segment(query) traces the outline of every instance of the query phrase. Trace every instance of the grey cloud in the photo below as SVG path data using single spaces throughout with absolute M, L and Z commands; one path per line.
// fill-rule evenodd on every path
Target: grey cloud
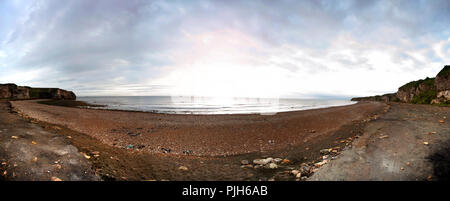
M 387 43 L 400 43 L 397 38 L 408 38 L 412 40 L 437 32 L 442 33 L 449 31 L 450 9 L 450 1 L 412 1 L 407 0 L 389 1 L 362 1 L 358 0 L 332 1 L 319 0 L 303 1 L 284 0 L 280 1 L 180 1 L 108 0 L 70 0 L 64 1 L 51 0 L 32 2 L 28 20 L 23 24 L 18 24 L 2 48 L 6 48 L 28 53 L 11 60 L 10 65 L 17 69 L 51 68 L 52 72 L 46 77 L 33 82 L 62 82 L 80 90 L 88 90 L 77 83 L 94 83 L 137 84 L 159 75 L 161 67 L 172 65 L 175 59 L 170 56 L 174 49 L 189 49 L 191 44 L 183 39 L 182 30 L 195 33 L 228 28 L 246 33 L 269 49 L 286 44 L 312 49 L 311 55 L 320 56 L 340 34 L 345 33 L 359 40 L 372 42 L 366 44 Z M 299 58 L 299 64 L 286 63 L 281 66 L 294 72 L 302 66 L 301 61 L 307 66 L 316 65 L 310 71 L 327 70 L 326 64 L 318 64 L 305 58 Z M 336 59 L 350 67 L 372 68 L 363 57 L 353 61 L 343 57 Z M 265 57 L 272 51 L 258 51 L 251 52 L 254 57 Z

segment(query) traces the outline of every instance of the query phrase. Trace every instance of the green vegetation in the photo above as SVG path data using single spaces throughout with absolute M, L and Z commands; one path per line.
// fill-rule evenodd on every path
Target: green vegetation
M 30 98 L 33 99 L 47 98 L 51 98 L 52 97 L 50 91 L 51 93 L 52 88 L 31 88 L 30 91 Z
M 426 79 L 422 80 L 423 79 L 419 80 L 410 82 L 400 87 L 399 90 L 405 91 L 410 88 L 416 88 L 422 83 L 428 86 L 433 87 L 434 85 L 435 78 L 429 78 L 427 77 Z
M 436 97 L 437 93 L 435 90 L 427 90 L 422 92 L 417 95 L 414 96 L 411 102 L 411 103 L 418 104 L 430 104 L 432 100 Z
M 437 104 L 433 104 L 433 105 L 440 106 L 450 107 L 450 100 L 445 101 L 447 102 Z
M 448 65 L 444 67 L 437 75 L 437 76 L 442 77 L 440 76 L 444 77 L 448 75 L 449 73 L 450 75 L 450 65 Z

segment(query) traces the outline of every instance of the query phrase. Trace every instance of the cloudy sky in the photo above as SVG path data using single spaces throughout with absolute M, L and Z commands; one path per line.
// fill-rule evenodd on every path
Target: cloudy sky
M 268 97 L 274 96 L 310 98 L 319 97 L 345 97 L 371 95 L 396 91 L 399 86 L 412 80 L 435 76 L 445 64 L 450 64 L 450 0 L 416 1 L 372 1 L 368 0 L 310 1 L 254 1 L 220 0 L 208 1 L 182 0 L 178 1 L 122 0 L 1 0 L 0 5 L 0 83 L 12 82 L 21 85 L 40 87 L 57 87 L 72 90 L 78 95 L 190 95 L 213 96 Z

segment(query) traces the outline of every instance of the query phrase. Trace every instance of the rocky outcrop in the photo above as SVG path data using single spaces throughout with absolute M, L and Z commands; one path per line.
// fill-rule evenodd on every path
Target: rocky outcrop
M 14 84 L 0 84 L 0 99 L 30 99 L 30 87 L 26 87 L 18 86 Z
M 408 103 L 427 104 L 450 104 L 450 66 L 447 65 L 441 70 L 435 78 L 428 78 L 421 80 L 413 81 L 406 84 L 400 87 L 396 93 L 388 94 L 377 96 L 366 97 L 352 98 L 352 101 L 378 101 L 389 102 L 396 101 Z
M 413 81 L 406 84 L 399 88 L 397 93 L 396 93 L 401 102 L 412 103 L 417 103 L 426 104 L 430 103 L 433 98 L 435 98 L 436 94 L 435 78 L 428 78 L 427 76 L 427 78 L 423 80 Z
M 447 65 L 439 72 L 435 79 L 436 90 L 437 92 L 436 99 L 434 99 L 433 98 L 432 103 L 444 103 L 449 102 L 450 98 L 450 65 Z
M 394 102 L 399 101 L 398 96 L 397 98 L 396 93 L 392 93 L 388 94 L 380 95 L 376 96 L 364 97 L 353 98 L 350 100 L 355 101 L 372 101 L 389 102 Z
M 64 90 L 57 88 L 33 88 L 25 86 L 18 86 L 15 84 L 0 84 L 0 99 L 24 100 L 29 99 L 46 99 L 69 100 L 76 100 L 76 95 L 71 91 Z

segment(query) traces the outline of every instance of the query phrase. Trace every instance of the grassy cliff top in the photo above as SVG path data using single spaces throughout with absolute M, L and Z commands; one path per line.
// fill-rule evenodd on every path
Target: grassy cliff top
M 423 79 L 415 81 L 410 82 L 400 87 L 399 90 L 405 90 L 411 88 L 417 88 L 420 84 L 424 83 L 423 84 L 430 86 L 433 86 L 434 84 L 435 78 L 428 78 L 427 76 L 427 78 L 423 80 Z
M 447 65 L 436 75 L 440 77 L 443 76 L 443 77 L 448 75 L 449 73 L 450 75 L 450 65 Z

